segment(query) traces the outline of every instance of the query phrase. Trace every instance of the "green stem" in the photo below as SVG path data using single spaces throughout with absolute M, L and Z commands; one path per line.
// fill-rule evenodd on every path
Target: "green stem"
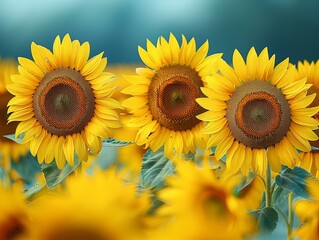
M 293 199 L 293 194 L 294 193 L 290 192 L 288 198 L 288 229 L 287 227 L 288 240 L 292 240 L 293 239 L 292 235 L 293 225 L 293 205 L 292 207 Z
M 271 182 L 272 178 L 272 174 L 271 169 L 269 163 L 267 166 L 265 181 L 266 193 L 265 191 L 266 195 L 266 207 L 271 207 L 272 203 L 272 194 L 273 188 Z

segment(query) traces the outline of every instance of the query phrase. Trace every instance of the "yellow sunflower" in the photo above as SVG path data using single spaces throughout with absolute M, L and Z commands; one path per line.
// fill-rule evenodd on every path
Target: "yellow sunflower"
M 221 56 L 221 54 L 212 55 L 207 57 L 208 49 L 208 40 L 197 50 L 194 37 L 188 43 L 186 39 L 183 35 L 181 47 L 173 34 L 170 34 L 169 41 L 162 37 L 159 38 L 156 47 L 147 39 L 147 51 L 138 46 L 139 55 L 147 67 L 136 69 L 137 75 L 127 76 L 126 80 L 132 84 L 121 92 L 134 96 L 122 101 L 123 106 L 127 108 L 132 115 L 127 125 L 130 127 L 135 127 L 139 128 L 135 140 L 138 145 L 157 151 L 160 147 L 164 146 L 164 153 L 170 159 L 174 156 L 179 156 L 183 153 L 194 152 L 196 147 L 205 147 L 206 137 L 200 134 L 200 130 L 204 127 L 205 123 L 197 119 L 196 116 L 205 110 L 196 103 L 195 98 L 203 96 L 199 89 L 206 84 L 206 80 L 213 72 L 217 71 L 217 63 Z
M 0 166 L 9 167 L 11 160 L 17 161 L 21 156 L 25 156 L 28 151 L 28 146 L 25 144 L 18 144 L 4 137 L 4 135 L 14 134 L 15 131 L 18 124 L 16 123 L 11 123 L 7 124 L 7 105 L 9 100 L 13 97 L 6 89 L 7 84 L 11 83 L 10 76 L 12 74 L 17 74 L 17 64 L 12 60 L 0 60 Z
M 139 174 L 141 167 L 142 159 L 145 152 L 145 149 L 135 144 L 130 144 L 130 145 L 118 148 L 118 161 L 120 162 L 129 170 L 135 175 Z M 122 101 L 129 96 L 120 92 L 131 84 L 127 81 L 126 81 L 123 75 L 134 74 L 136 66 L 134 65 L 124 64 L 126 65 L 111 65 L 108 67 L 111 72 L 116 75 L 116 80 L 114 84 L 116 88 L 112 97 L 118 101 Z M 128 113 L 126 110 L 122 110 L 120 114 L 120 119 L 123 124 L 122 128 L 114 129 L 113 133 L 113 137 L 118 140 L 122 141 L 135 142 L 135 137 L 138 131 L 138 128 L 128 127 L 126 123 L 129 119 Z
M 167 179 L 168 187 L 159 192 L 159 198 L 165 203 L 157 212 L 158 217 L 168 216 L 168 233 L 167 239 L 243 239 L 244 236 L 253 232 L 254 220 L 248 213 L 249 206 L 253 201 L 252 197 L 256 198 L 255 194 L 251 195 L 248 202 L 244 201 L 245 197 L 239 198 L 234 195 L 234 187 L 239 184 L 242 178 L 238 175 L 235 176 L 224 173 L 219 180 L 217 179 L 212 169 L 207 164 L 200 168 L 191 162 L 178 162 L 176 175 Z M 261 198 L 262 194 L 257 197 L 259 202 Z M 244 195 L 253 190 L 249 189 Z
M 31 229 L 31 225 L 30 214 L 25 201 L 23 197 L 22 190 L 15 187 L 11 189 L 5 189 L 0 182 L 0 194 L 1 198 L 0 203 L 0 240 L 26 240 L 30 239 Z
M 298 70 L 297 74 L 297 78 L 307 77 L 307 83 L 313 84 L 308 91 L 308 94 L 316 93 L 317 94 L 314 100 L 310 105 L 310 107 L 314 107 L 319 106 L 319 94 L 318 96 L 319 90 L 319 61 L 310 63 L 307 61 L 302 62 L 298 62 L 297 68 Z M 313 149 L 309 152 L 301 152 L 300 155 L 302 161 L 299 162 L 299 165 L 319 178 L 319 151 Z M 319 140 L 315 141 L 310 141 L 310 145 L 319 148 Z M 319 122 L 319 115 L 317 112 L 313 117 Z M 319 135 L 318 129 L 314 132 Z
M 301 221 L 301 225 L 295 231 L 294 235 L 302 240 L 306 240 L 311 239 L 315 240 L 319 239 L 319 231 L 318 233 L 319 225 L 319 195 L 318 190 L 319 186 L 319 182 L 315 180 L 308 180 L 309 185 L 308 186 L 308 190 L 312 199 L 308 200 L 298 200 L 295 206 L 295 212 Z
M 81 175 L 68 179 L 65 190 L 59 195 L 43 196 L 33 202 L 34 224 L 35 233 L 39 240 L 81 240 L 79 239 L 102 240 L 108 239 L 117 240 L 135 240 L 144 239 L 147 231 L 148 221 L 145 217 L 150 204 L 147 193 L 136 194 L 136 186 L 124 182 L 120 174 L 113 169 L 109 169 L 107 172 L 96 171 L 91 175 Z
M 208 87 L 201 88 L 207 98 L 200 98 L 196 101 L 208 111 L 198 116 L 198 119 L 209 122 L 201 133 L 210 135 L 207 145 L 208 149 L 216 146 L 215 153 L 216 158 L 221 159 L 226 153 L 226 167 L 234 172 L 241 170 L 246 176 L 251 168 L 257 173 L 264 175 L 269 163 L 273 171 L 277 172 L 281 171 L 281 164 L 292 168 L 300 158 L 296 149 L 303 151 L 310 151 L 309 141 L 315 141 L 319 137 L 312 131 L 318 128 L 318 122 L 311 117 L 318 112 L 318 107 L 306 108 L 315 99 L 315 94 L 307 95 L 307 91 L 312 84 L 306 84 L 306 78 L 295 81 L 295 69 L 287 59 L 275 66 L 275 54 L 269 59 L 267 47 L 258 55 L 253 47 L 248 54 L 246 63 L 239 52 L 235 50 L 233 56 L 233 69 L 224 60 L 219 63 L 220 73 L 213 76 L 208 82 Z
M 104 71 L 107 63 L 107 59 L 102 57 L 103 52 L 89 60 L 90 46 L 87 41 L 81 45 L 78 40 L 71 41 L 69 34 L 66 34 L 61 43 L 60 36 L 56 37 L 53 46 L 53 52 L 33 42 L 30 47 L 34 61 L 22 57 L 18 58 L 20 65 L 18 69 L 20 74 L 11 76 L 13 83 L 6 87 L 15 97 L 9 101 L 9 121 L 20 121 L 16 131 L 16 137 L 25 132 L 23 143 L 29 142 L 32 155 L 37 155 L 39 163 L 49 163 L 55 160 L 58 167 L 62 168 L 67 160 L 70 165 L 74 164 L 74 153 L 76 153 L 80 161 L 86 161 L 88 157 L 88 149 L 95 154 L 101 150 L 101 140 L 111 136 L 111 129 L 120 127 L 119 117 L 115 109 L 123 107 L 111 97 L 114 90 L 112 83 L 113 75 Z

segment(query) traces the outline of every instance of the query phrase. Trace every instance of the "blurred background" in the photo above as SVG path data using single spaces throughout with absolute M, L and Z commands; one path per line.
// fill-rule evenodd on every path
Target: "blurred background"
M 278 61 L 290 56 L 291 63 L 295 63 L 299 60 L 317 60 L 319 52 L 319 0 L 173 0 L 62 0 L 0 0 L 0 58 L 11 57 L 15 58 L 19 56 L 30 57 L 30 45 L 32 41 L 51 49 L 55 36 L 70 33 L 72 39 L 78 39 L 82 42 L 89 41 L 91 45 L 91 56 L 104 51 L 110 64 L 127 63 L 141 63 L 137 51 L 137 45 L 145 47 L 147 37 L 155 43 L 158 36 L 168 37 L 170 32 L 174 33 L 180 42 L 182 33 L 189 39 L 194 36 L 199 47 L 207 38 L 210 43 L 210 53 L 223 52 L 225 60 L 229 62 L 232 56 L 232 52 L 236 47 L 245 57 L 250 47 L 255 46 L 258 52 L 267 46 L 271 55 L 276 54 Z

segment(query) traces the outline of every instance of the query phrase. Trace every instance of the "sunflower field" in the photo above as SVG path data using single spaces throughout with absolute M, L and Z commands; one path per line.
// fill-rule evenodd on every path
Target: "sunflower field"
M 4 59 L 0 61 L 1 128 L 0 157 L 0 240 L 114 240 L 167 239 L 194 240 L 227 239 L 319 239 L 319 181 L 319 142 L 318 138 L 319 114 L 319 62 L 300 61 L 297 65 L 291 64 L 288 58 L 276 64 L 275 55 L 269 55 L 267 47 L 258 53 L 253 46 L 246 56 L 234 49 L 231 62 L 224 61 L 222 53 L 209 54 L 209 41 L 197 47 L 195 39 L 170 33 L 168 38 L 160 36 L 156 43 L 146 40 L 146 47 L 137 46 L 142 65 L 108 65 L 103 52 L 90 57 L 90 43 L 72 39 L 70 35 L 56 36 L 51 50 L 32 41 L 31 48 L 32 58 Z
M 319 1 L 277 0 L 213 0 L 91 0 L 29 0 L 0 0 L 0 240 L 288 240 L 319 240 L 319 20 L 318 15 Z

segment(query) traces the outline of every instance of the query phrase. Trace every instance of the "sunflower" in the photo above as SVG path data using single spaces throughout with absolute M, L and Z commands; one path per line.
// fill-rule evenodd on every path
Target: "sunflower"
M 0 205 L 0 240 L 25 240 L 30 239 L 31 230 L 31 226 L 30 215 L 29 210 L 23 196 L 21 189 L 16 187 L 9 189 L 4 188 L 0 182 L 0 194 L 1 198 Z
M 314 107 L 319 106 L 319 94 L 318 96 L 319 90 L 319 61 L 310 63 L 307 61 L 302 62 L 298 62 L 297 69 L 298 70 L 296 76 L 298 78 L 307 77 L 307 83 L 313 84 L 308 91 L 308 94 L 315 93 L 317 94 L 314 100 L 310 105 L 310 107 Z M 310 145 L 314 147 L 310 152 L 301 152 L 300 155 L 302 161 L 299 162 L 299 165 L 319 178 L 319 152 L 317 148 L 319 147 L 319 140 L 315 141 L 310 141 Z M 319 115 L 317 112 L 313 117 L 319 122 Z M 319 131 L 315 130 L 315 134 L 319 135 Z
M 157 213 L 158 217 L 164 216 L 168 217 L 168 228 L 170 237 L 167 239 L 241 239 L 246 235 L 252 233 L 253 229 L 254 221 L 247 212 L 249 206 L 252 202 L 251 198 L 246 202 L 234 195 L 234 189 L 242 180 L 241 176 L 224 173 L 219 180 L 217 179 L 212 169 L 206 163 L 202 168 L 198 167 L 192 162 L 178 162 L 177 167 L 177 174 L 167 179 L 168 187 L 159 192 L 159 197 L 164 203 Z M 261 195 L 257 199 L 261 199 Z M 247 193 L 252 191 L 250 189 Z
M 307 91 L 312 84 L 306 84 L 307 78 L 302 78 L 295 82 L 294 75 L 296 71 L 287 58 L 275 67 L 275 54 L 269 59 L 267 47 L 258 56 L 254 48 L 251 48 L 247 57 L 246 64 L 239 52 L 235 50 L 233 56 L 233 69 L 224 60 L 219 63 L 220 73 L 214 75 L 208 82 L 208 87 L 201 88 L 207 98 L 200 98 L 196 101 L 208 111 L 198 116 L 198 119 L 209 122 L 201 133 L 210 135 L 207 144 L 207 149 L 216 146 L 215 155 L 217 159 L 221 159 L 226 153 L 226 162 L 227 168 L 235 172 L 241 170 L 246 176 L 251 169 L 260 175 L 264 175 L 269 163 L 273 171 L 279 172 L 282 164 L 290 168 L 294 167 L 300 158 L 296 149 L 303 151 L 310 151 L 309 141 L 314 141 L 318 139 L 317 135 L 312 131 L 318 128 L 318 122 L 311 117 L 318 112 L 318 107 L 306 108 L 314 100 L 315 94 L 307 95 Z
M 117 240 L 136 239 L 144 239 L 146 233 L 148 221 L 146 218 L 146 213 L 150 203 L 147 193 L 143 193 L 137 194 L 135 186 L 122 181 L 121 173 L 117 173 L 113 168 L 105 172 L 99 171 L 95 171 L 91 176 L 83 174 L 67 180 L 65 191 L 59 194 L 48 196 L 43 196 L 35 201 L 33 205 L 35 233 L 39 240 L 53 240 L 57 239 L 62 240 L 84 239 L 99 240 L 112 239 Z
M 298 200 L 295 206 L 295 212 L 301 221 L 301 225 L 295 231 L 294 235 L 302 240 L 311 239 L 319 239 L 319 231 L 318 233 L 319 225 L 319 193 L 318 195 L 319 182 L 310 178 L 308 181 L 308 190 L 312 199 L 308 200 Z
M 18 69 L 20 74 L 12 76 L 13 83 L 6 87 L 15 97 L 9 101 L 9 121 L 20 121 L 16 131 L 16 137 L 25 132 L 23 143 L 29 142 L 32 155 L 37 155 L 39 163 L 49 163 L 55 160 L 58 167 L 62 168 L 66 161 L 73 166 L 75 153 L 80 161 L 86 161 L 88 157 L 88 149 L 95 154 L 101 150 L 101 140 L 111 136 L 111 129 L 120 127 L 119 117 L 115 109 L 123 107 L 111 97 L 114 90 L 112 83 L 113 75 L 104 71 L 107 63 L 107 59 L 102 57 L 103 52 L 89 60 L 90 46 L 87 41 L 81 45 L 78 40 L 71 41 L 69 34 L 66 34 L 61 43 L 60 36 L 56 37 L 53 46 L 53 52 L 33 42 L 30 47 L 34 61 L 22 57 L 18 58 L 20 65 Z
M 164 146 L 164 152 L 167 157 L 171 159 L 175 156 L 179 156 L 190 152 L 195 153 L 195 147 L 205 148 L 206 136 L 200 135 L 200 131 L 206 124 L 195 117 L 205 110 L 196 103 L 195 98 L 203 96 L 199 89 L 206 84 L 206 79 L 215 71 L 217 71 L 217 62 L 220 58 L 221 54 L 212 55 L 207 57 L 208 49 L 208 40 L 196 51 L 196 44 L 193 37 L 188 43 L 186 39 L 183 35 L 181 47 L 178 43 L 174 35 L 170 33 L 169 42 L 162 37 L 159 38 L 156 47 L 147 39 L 147 51 L 138 46 L 138 51 L 141 58 L 147 67 L 136 69 L 137 75 L 126 76 L 126 80 L 132 84 L 121 92 L 133 96 L 123 101 L 122 105 L 128 109 L 132 116 L 127 125 L 130 127 L 135 127 L 139 128 L 135 140 L 138 146 L 145 145 L 145 148 L 151 148 L 152 151 L 156 151 L 162 146 Z
M 9 100 L 13 97 L 6 89 L 7 84 L 11 83 L 10 76 L 12 74 L 17 74 L 17 64 L 12 60 L 6 59 L 8 60 L 0 60 L 0 166 L 9 167 L 10 165 L 10 160 L 18 161 L 21 156 L 25 156 L 28 151 L 28 146 L 25 144 L 18 144 L 8 139 L 3 136 L 6 135 L 12 134 L 16 131 L 17 123 L 13 123 L 7 124 L 7 104 Z
M 122 164 L 135 175 L 139 174 L 141 167 L 142 159 L 145 152 L 145 149 L 135 144 L 131 144 L 126 146 L 118 148 L 118 161 Z M 117 87 L 114 92 L 113 98 L 119 101 L 122 101 L 127 98 L 126 94 L 121 93 L 122 90 L 130 85 L 130 83 L 126 81 L 123 75 L 134 74 L 136 66 L 134 65 L 124 64 L 126 65 L 110 65 L 108 70 L 117 76 L 116 80 L 113 84 Z M 120 119 L 123 124 L 122 128 L 114 129 L 113 134 L 114 138 L 121 141 L 134 142 L 136 135 L 138 131 L 138 128 L 128 127 L 126 123 L 129 119 L 128 113 L 126 110 L 122 110 L 120 115 Z

